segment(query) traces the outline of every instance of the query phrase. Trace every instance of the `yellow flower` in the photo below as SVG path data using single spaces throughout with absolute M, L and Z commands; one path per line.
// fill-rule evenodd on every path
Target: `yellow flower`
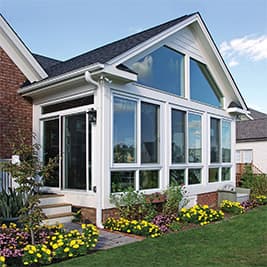
M 41 258 L 43 256 L 39 253 L 38 253 L 35 255 L 39 258 Z
M 53 244 L 52 247 L 53 249 L 57 249 L 58 247 L 58 245 L 57 244 Z
M 5 257 L 4 256 L 0 256 L 0 262 L 4 263 L 5 261 Z
M 34 254 L 34 251 L 33 250 L 29 250 L 29 254 Z
M 69 250 L 69 247 L 66 247 L 64 250 L 65 253 L 69 252 L 70 248 Z

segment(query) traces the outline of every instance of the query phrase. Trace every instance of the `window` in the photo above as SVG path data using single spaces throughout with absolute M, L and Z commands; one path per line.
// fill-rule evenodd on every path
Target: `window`
M 185 122 L 186 112 L 172 109 L 172 163 L 185 163 Z
M 200 184 L 202 181 L 202 165 L 201 167 L 202 159 L 202 116 L 198 114 L 193 113 L 179 110 L 175 109 L 171 109 L 171 123 L 172 121 L 171 130 L 171 165 L 172 163 L 171 169 L 169 173 L 169 184 L 175 183 L 182 184 Z M 191 168 L 193 164 L 194 169 Z
M 200 115 L 192 114 L 188 114 L 188 144 L 188 158 L 190 163 L 197 163 L 201 162 L 201 155 L 202 151 L 201 146 L 201 140 L 202 136 L 201 131 L 201 117 Z
M 201 173 L 201 169 L 189 169 L 188 172 L 188 185 L 200 184 L 202 180 L 201 175 L 202 177 Z
M 159 105 L 146 102 L 139 100 L 133 100 L 129 98 L 114 96 L 113 101 L 113 159 L 110 177 L 111 181 L 111 193 L 124 191 L 131 187 L 137 190 L 145 190 L 158 189 L 160 184 L 159 182 L 160 172 L 160 133 L 160 124 L 159 119 L 160 109 Z
M 170 176 L 169 184 L 172 185 L 184 185 L 185 183 L 185 170 L 183 169 L 171 169 L 170 171 L 169 178 Z
M 113 108 L 113 163 L 129 163 L 136 162 L 136 102 L 134 101 L 117 97 L 114 97 Z
M 210 139 L 211 149 L 210 151 L 211 163 L 219 163 L 220 161 L 220 120 L 215 118 L 211 118 L 210 135 Z
M 138 74 L 138 82 L 144 85 L 155 88 L 178 95 L 179 96 L 184 96 L 184 56 L 181 54 L 165 46 L 163 46 L 150 54 L 142 58 L 136 62 L 129 64 L 124 64 Z
M 237 150 L 236 153 L 236 163 L 252 163 L 253 159 L 253 150 L 249 150 L 250 149 L 246 150 Z
M 141 162 L 144 163 L 158 163 L 159 159 L 159 136 L 158 117 L 159 107 L 160 106 L 152 104 L 143 102 L 141 104 Z
M 222 123 L 222 162 L 231 162 L 231 123 L 228 121 L 223 120 Z
M 190 95 L 191 99 L 212 105 L 216 107 L 221 107 L 221 97 L 222 97 L 218 88 L 208 69 L 206 65 L 199 62 L 193 59 L 190 59 Z
M 135 171 L 112 171 L 111 174 L 111 191 L 112 193 L 117 192 L 121 192 L 126 190 L 130 188 L 135 188 Z
M 211 118 L 210 121 L 210 158 L 209 175 L 208 179 L 209 183 L 223 181 L 229 181 L 231 178 L 231 122 L 223 119 Z
M 151 189 L 159 188 L 159 174 L 158 170 L 142 170 L 141 172 L 140 170 L 139 187 L 140 190 Z

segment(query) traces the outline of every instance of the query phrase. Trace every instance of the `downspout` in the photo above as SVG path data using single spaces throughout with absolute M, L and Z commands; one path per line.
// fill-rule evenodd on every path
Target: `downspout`
M 103 167 L 102 151 L 103 143 L 102 145 L 103 140 L 102 135 L 102 119 L 100 123 L 101 131 L 101 137 L 100 150 L 101 156 L 100 163 L 101 169 L 100 174 L 101 172 L 99 179 L 96 180 L 96 226 L 101 229 L 105 228 L 104 227 L 102 223 L 102 184 L 103 170 L 102 165 Z M 85 74 L 85 80 L 89 83 L 95 85 L 101 97 L 100 103 L 101 107 L 101 117 L 102 118 L 103 118 L 102 110 L 103 108 L 103 91 L 99 83 L 92 79 L 92 77 L 89 71 L 86 71 Z

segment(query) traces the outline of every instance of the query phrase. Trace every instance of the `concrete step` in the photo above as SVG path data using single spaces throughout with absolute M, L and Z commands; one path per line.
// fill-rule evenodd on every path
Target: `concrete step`
M 65 213 L 71 213 L 72 209 L 72 205 L 68 203 L 55 203 L 57 204 L 41 205 L 40 206 L 46 216 L 51 215 L 53 215 Z
M 63 194 L 43 194 L 45 195 L 41 195 L 39 199 L 40 200 L 40 204 L 41 206 L 44 205 L 48 205 L 64 203 L 65 202 L 65 198 Z
M 62 213 L 58 214 L 48 215 L 46 219 L 44 221 L 43 219 L 43 224 L 50 225 L 55 225 L 61 223 L 68 223 L 72 222 L 73 217 L 73 213 L 69 212 L 65 213 Z

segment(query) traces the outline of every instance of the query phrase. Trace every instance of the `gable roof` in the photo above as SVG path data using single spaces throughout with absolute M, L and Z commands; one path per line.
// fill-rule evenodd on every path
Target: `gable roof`
M 251 108 L 249 108 L 250 113 L 251 111 L 250 115 L 254 120 L 261 119 L 267 119 L 267 114 L 256 110 Z
M 196 14 L 197 13 L 192 14 L 183 16 L 179 18 L 175 19 L 154 27 L 119 40 L 90 51 L 55 65 L 48 69 L 47 70 L 49 77 L 53 77 L 85 66 L 98 62 L 99 63 L 105 63 L 121 54 L 142 43 L 164 31 L 173 26 L 183 21 Z

